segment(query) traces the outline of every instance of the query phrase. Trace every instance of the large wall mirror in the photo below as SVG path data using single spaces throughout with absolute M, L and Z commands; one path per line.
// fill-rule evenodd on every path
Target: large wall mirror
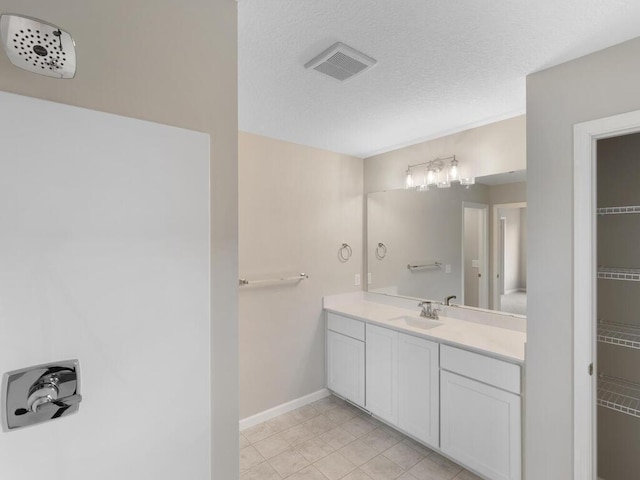
M 451 303 L 526 316 L 526 171 L 518 171 L 476 178 L 476 184 L 468 187 L 457 185 L 444 189 L 433 188 L 427 191 L 409 190 L 395 190 L 370 193 L 367 197 L 367 237 L 368 291 L 395 296 L 442 301 L 452 295 L 457 298 Z

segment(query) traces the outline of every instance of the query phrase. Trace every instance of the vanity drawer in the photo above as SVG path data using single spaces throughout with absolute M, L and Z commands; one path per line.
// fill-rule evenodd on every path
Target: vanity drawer
M 356 320 L 329 312 L 327 312 L 327 329 L 344 335 L 361 341 L 365 341 L 365 323 L 361 321 Z
M 440 364 L 441 368 L 517 394 L 519 395 L 521 391 L 521 382 L 520 367 L 516 365 L 479 354 L 446 345 L 441 345 L 440 356 Z

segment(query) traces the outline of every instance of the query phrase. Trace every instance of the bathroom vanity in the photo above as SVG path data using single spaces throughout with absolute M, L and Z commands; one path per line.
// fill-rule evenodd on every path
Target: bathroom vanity
M 521 429 L 523 398 L 522 368 L 524 361 L 526 318 L 452 306 L 442 306 L 438 321 L 421 317 L 417 301 L 362 292 L 352 294 L 331 296 L 324 299 L 327 322 L 327 387 L 333 392 L 369 412 L 377 418 L 490 480 L 517 480 L 521 478 Z

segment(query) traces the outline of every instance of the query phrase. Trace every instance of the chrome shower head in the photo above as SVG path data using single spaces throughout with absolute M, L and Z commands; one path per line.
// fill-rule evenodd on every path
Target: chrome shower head
M 30 72 L 56 78 L 74 78 L 76 70 L 75 43 L 69 33 L 54 25 L 33 18 L 12 14 L 2 14 L 0 18 L 0 35 L 6 54 L 14 65 Z

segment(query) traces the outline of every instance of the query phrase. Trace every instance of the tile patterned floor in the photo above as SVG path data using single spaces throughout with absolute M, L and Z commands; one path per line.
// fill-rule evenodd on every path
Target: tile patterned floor
M 454 480 L 481 480 L 477 476 L 429 449 L 408 438 L 333 395 L 245 430 L 240 433 L 240 480 Z

